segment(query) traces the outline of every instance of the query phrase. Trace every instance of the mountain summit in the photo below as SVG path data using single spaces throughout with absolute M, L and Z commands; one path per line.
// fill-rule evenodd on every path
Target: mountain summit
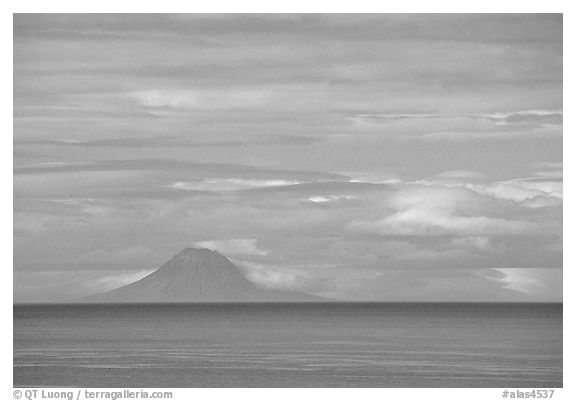
M 301 293 L 289 291 L 263 289 L 247 279 L 238 267 L 233 264 L 229 259 L 215 251 L 207 249 L 186 248 L 157 270 L 138 281 L 111 291 L 83 298 L 82 302 L 116 302 L 120 303 L 161 302 L 302 302 L 329 301 L 323 298 Z

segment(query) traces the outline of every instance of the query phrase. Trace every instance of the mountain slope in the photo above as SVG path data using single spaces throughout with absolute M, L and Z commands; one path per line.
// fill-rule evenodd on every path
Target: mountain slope
M 159 269 L 145 277 L 135 282 L 108 292 L 95 295 L 81 299 L 80 302 L 113 302 L 122 303 L 165 302 L 304 302 L 329 301 L 327 299 L 307 294 L 288 291 L 262 289 L 246 279 L 243 273 L 228 259 L 217 252 L 206 249 L 187 248 L 176 255 Z

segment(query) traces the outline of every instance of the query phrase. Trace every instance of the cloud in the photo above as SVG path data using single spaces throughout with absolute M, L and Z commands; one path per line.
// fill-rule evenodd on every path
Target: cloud
M 249 280 L 262 287 L 269 289 L 294 290 L 302 290 L 305 286 L 308 277 L 301 273 L 277 268 L 277 267 L 245 262 L 239 263 L 243 268 Z
M 447 116 L 439 114 L 423 113 L 408 113 L 398 114 L 392 113 L 394 114 L 358 114 L 347 118 L 352 122 L 363 122 L 367 120 L 374 121 L 380 121 L 414 119 L 418 120 L 421 119 L 425 120 L 430 119 L 446 118 Z
M 539 168 L 559 169 L 562 169 L 563 165 L 563 162 L 559 161 L 561 162 L 539 162 L 533 163 L 533 166 Z
M 521 110 L 514 112 L 502 112 L 470 114 L 460 112 L 450 113 L 440 113 L 436 112 L 426 113 L 363 113 L 343 115 L 344 120 L 352 124 L 355 128 L 365 130 L 382 130 L 387 128 L 394 133 L 388 133 L 389 136 L 407 136 L 413 138 L 421 136 L 426 139 L 475 138 L 508 138 L 534 132 L 539 128 L 547 126 L 561 126 L 563 114 L 561 110 Z M 456 131 L 464 125 L 468 128 L 463 131 Z M 427 122 L 426 127 L 421 124 L 422 119 Z
M 215 178 L 243 178 L 247 179 L 270 178 L 286 178 L 315 181 L 320 180 L 340 180 L 348 178 L 340 174 L 317 171 L 284 169 L 262 166 L 257 166 L 244 164 L 216 162 L 212 163 L 198 163 L 185 160 L 149 158 L 151 159 L 129 159 L 117 160 L 109 159 L 101 161 L 79 163 L 55 162 L 48 162 L 19 165 L 14 168 L 15 175 L 33 175 L 96 172 L 164 171 L 185 172 L 190 175 L 194 174 L 204 178 L 208 175 Z
M 62 147 L 97 148 L 178 148 L 186 147 L 191 148 L 229 148 L 249 146 L 281 146 L 286 145 L 291 146 L 308 145 L 321 142 L 323 138 L 298 135 L 258 135 L 240 140 L 236 139 L 208 140 L 200 141 L 176 136 L 172 137 L 163 136 L 157 137 L 135 137 L 113 138 L 89 140 L 67 139 L 58 140 L 54 139 L 38 139 L 14 142 L 15 147 L 48 146 Z
M 479 189 L 481 193 L 484 190 L 488 194 L 497 198 L 515 201 L 527 207 L 544 207 L 552 205 L 561 205 L 563 198 L 563 186 L 562 182 L 546 180 L 547 179 L 517 179 L 493 183 L 495 184 L 488 185 L 483 189 Z
M 451 171 L 447 171 L 442 173 L 437 174 L 435 177 L 439 179 L 456 180 L 463 181 L 461 180 L 470 181 L 482 180 L 486 176 L 483 174 L 475 171 L 463 170 L 455 170 Z
M 149 90 L 130 93 L 128 96 L 133 99 L 139 104 L 147 107 L 156 108 L 160 108 L 165 107 L 175 109 L 193 110 L 212 109 L 234 109 L 257 108 L 265 106 L 270 100 L 270 94 L 263 90 L 223 91 L 218 91 L 214 90 L 208 91 L 204 90 L 192 91 L 175 90 L 171 91 L 155 90 Z
M 425 209 L 412 209 L 397 213 L 377 222 L 354 222 L 350 225 L 350 229 L 360 232 L 373 233 L 381 235 L 398 236 L 457 235 L 516 235 L 528 232 L 537 227 L 527 222 L 481 217 L 466 217 L 440 212 L 427 208 Z
M 493 270 L 503 273 L 504 277 L 495 279 L 503 283 L 505 288 L 520 292 L 541 299 L 545 299 L 562 300 L 562 269 L 548 269 L 496 268 Z
M 497 113 L 474 116 L 472 117 L 483 118 L 493 121 L 496 124 L 562 124 L 563 113 L 562 110 L 527 110 L 523 111 L 502 113 Z
M 388 205 L 395 211 L 382 219 L 374 222 L 366 221 L 354 221 L 349 224 L 349 228 L 353 231 L 388 236 L 442 236 L 446 235 L 465 236 L 502 235 L 528 235 L 546 227 L 529 221 L 515 220 L 471 214 L 480 200 L 473 192 L 462 188 L 424 187 L 413 187 L 399 191 L 389 199 Z
M 198 196 L 218 196 L 219 191 L 265 188 L 275 186 L 288 186 L 303 182 L 340 181 L 348 179 L 340 174 L 301 170 L 287 170 L 261 166 L 254 166 L 230 163 L 198 163 L 167 159 L 133 159 L 78 163 L 36 163 L 14 167 L 14 193 L 19 203 L 26 199 L 36 199 L 47 198 L 53 200 L 64 197 L 70 199 L 118 200 L 123 199 L 157 199 L 174 200 Z
M 462 237 L 454 238 L 450 241 L 457 247 L 460 248 L 477 250 L 486 251 L 497 251 L 496 247 L 490 237 L 475 236 L 477 237 Z
M 540 177 L 555 179 L 562 179 L 563 177 L 563 171 L 561 167 L 559 170 L 555 170 L 539 171 L 535 173 L 535 176 Z
M 357 114 L 350 118 L 352 121 L 361 120 L 384 121 L 407 120 L 420 120 L 461 118 L 484 119 L 491 121 L 498 125 L 503 124 L 519 124 L 538 123 L 561 124 L 563 114 L 562 110 L 523 110 L 515 112 L 505 112 L 486 114 L 459 115 L 455 114 L 426 113 L 378 114 Z
M 241 88 L 234 87 L 225 89 L 209 88 L 200 88 L 196 90 L 151 90 L 131 92 L 127 94 L 128 98 L 133 100 L 138 105 L 153 109 L 160 109 L 164 108 L 172 110 L 183 111 L 249 111 L 257 110 L 261 112 L 266 111 L 277 111 L 292 112 L 304 110 L 325 110 L 328 93 L 325 89 L 325 85 L 317 85 L 309 83 L 304 85 L 296 83 L 285 85 L 276 83 L 256 88 L 245 87 Z
M 463 260 L 467 259 L 472 255 L 464 250 L 458 249 L 452 249 L 434 250 L 422 249 L 414 252 L 398 256 L 398 260 L 410 260 L 427 262 L 440 260 L 444 262 L 451 260 Z
M 529 208 L 536 209 L 541 208 L 562 207 L 563 203 L 562 198 L 546 196 L 542 196 L 538 195 L 539 196 L 534 196 L 526 199 L 521 202 L 521 205 Z
M 202 241 L 194 243 L 198 247 L 205 248 L 221 252 L 227 255 L 248 255 L 265 256 L 269 254 L 269 251 L 261 250 L 257 248 L 258 239 L 232 239 L 230 240 L 222 240 Z
M 328 266 L 282 266 L 256 263 L 244 261 L 234 261 L 244 272 L 249 280 L 262 287 L 268 289 L 294 291 L 299 291 L 319 294 L 331 287 L 333 281 L 329 278 L 323 277 L 321 273 Z
M 279 180 L 261 180 L 249 179 L 227 178 L 221 179 L 206 179 L 199 182 L 176 182 L 170 185 L 171 188 L 182 190 L 218 191 L 232 191 L 250 188 L 254 188 L 273 187 L 293 185 L 302 183 L 298 181 Z
M 523 206 L 531 208 L 554 206 L 562 205 L 563 193 L 563 187 L 562 180 L 557 177 L 553 177 L 537 175 L 536 177 L 522 178 L 488 183 L 480 181 L 485 177 L 472 171 L 453 171 L 439 174 L 432 177 L 421 180 L 413 181 L 412 184 L 431 186 L 442 186 L 450 188 L 465 188 L 482 195 L 487 195 L 499 199 L 514 201 Z
M 393 185 L 401 183 L 401 179 L 398 175 L 393 173 L 371 172 L 348 172 L 343 173 L 351 177 L 350 182 L 363 183 L 382 184 Z
M 306 201 L 318 204 L 335 202 L 343 200 L 352 200 L 357 199 L 356 197 L 348 195 L 332 195 L 322 196 L 318 195 L 320 196 L 312 196 L 309 198 L 304 200 Z
M 485 44 L 502 43 L 528 44 L 536 42 L 554 43 L 562 37 L 562 20 L 557 14 L 541 15 L 500 14 L 496 15 L 468 14 L 462 15 L 440 14 L 429 15 L 411 14 L 358 14 L 353 16 L 333 14 L 274 14 L 262 15 L 256 14 L 242 15 L 228 14 L 206 15 L 202 14 L 124 15 L 97 15 L 93 16 L 57 14 L 22 14 L 15 19 L 15 37 L 37 38 L 47 37 L 62 40 L 79 38 L 86 39 L 86 34 L 95 33 L 96 38 L 107 42 L 108 36 L 121 35 L 125 38 L 146 40 L 163 38 L 168 41 L 179 40 L 185 42 L 194 38 L 244 39 L 255 35 L 276 40 L 287 37 L 307 38 L 314 41 L 329 38 L 345 43 L 351 41 L 353 46 L 358 42 L 378 40 L 389 41 L 422 41 L 432 43 L 440 41 L 460 41 Z M 213 46 L 221 45 L 221 41 L 216 41 Z
M 437 131 L 423 134 L 417 138 L 424 141 L 455 142 L 472 141 L 476 142 L 489 141 L 504 141 L 528 139 L 536 139 L 546 135 L 551 138 L 558 137 L 556 138 L 561 138 L 561 131 L 549 131 L 545 132 L 535 131 L 522 131 L 518 130 L 498 131 L 471 132 L 465 131 L 448 131 Z

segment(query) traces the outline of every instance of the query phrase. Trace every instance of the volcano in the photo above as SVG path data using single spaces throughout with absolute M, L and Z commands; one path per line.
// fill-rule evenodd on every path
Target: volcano
M 80 302 L 135 303 L 161 303 L 224 302 L 311 302 L 330 301 L 327 299 L 299 292 L 266 289 L 260 287 L 248 280 L 239 268 L 232 263 L 229 259 L 215 251 L 207 249 L 186 248 L 157 270 L 137 281 L 111 291 L 82 298 Z

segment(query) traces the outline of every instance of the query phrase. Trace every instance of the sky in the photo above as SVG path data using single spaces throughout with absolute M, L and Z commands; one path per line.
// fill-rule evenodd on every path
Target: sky
M 15 302 L 58 301 L 113 289 L 147 275 L 185 247 L 206 247 L 228 256 L 254 283 L 267 288 L 301 291 L 344 300 L 371 301 L 560 301 L 562 297 L 562 16 L 558 14 L 307 14 L 168 15 L 154 14 L 16 14 L 14 18 L 14 298 Z

